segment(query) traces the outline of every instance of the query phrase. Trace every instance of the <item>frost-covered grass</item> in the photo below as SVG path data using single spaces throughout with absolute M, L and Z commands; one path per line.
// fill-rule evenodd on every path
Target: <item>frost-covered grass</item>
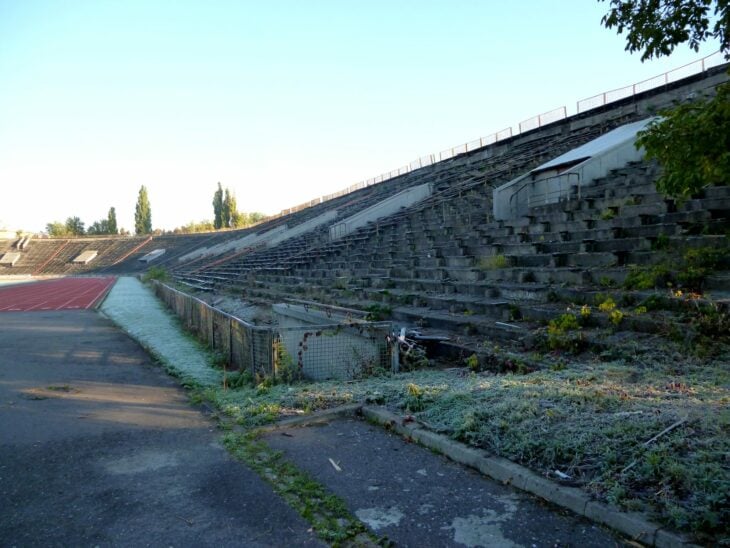
M 434 430 L 497 455 L 519 462 L 546 476 L 587 490 L 598 498 L 631 510 L 644 511 L 680 530 L 692 531 L 704 540 L 722 541 L 730 536 L 730 464 L 730 373 L 726 355 L 711 363 L 669 352 L 630 361 L 579 361 L 525 375 L 509 374 L 471 373 L 464 369 L 420 371 L 353 381 L 250 386 L 234 389 L 211 388 L 206 395 L 224 412 L 243 425 L 253 427 L 284 417 L 353 402 L 376 402 L 413 415 Z M 558 479 L 564 473 L 571 479 Z
M 208 353 L 195 341 L 183 332 L 178 321 L 155 296 L 148 288 L 135 278 L 129 277 L 120 277 L 101 306 L 101 310 L 119 326 L 148 350 L 173 374 L 180 377 L 186 384 L 207 386 L 216 385 L 221 382 L 221 373 L 210 366 L 211 359 Z

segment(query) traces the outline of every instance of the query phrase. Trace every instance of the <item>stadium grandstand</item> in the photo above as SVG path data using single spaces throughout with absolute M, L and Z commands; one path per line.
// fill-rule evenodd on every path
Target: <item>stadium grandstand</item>
M 670 315 L 683 330 L 683 306 L 696 306 L 697 300 L 724 307 L 730 286 L 727 240 L 730 212 L 730 186 L 711 187 L 681 204 L 662 196 L 655 187 L 659 166 L 645 161 L 632 147 L 635 134 L 659 109 L 709 90 L 727 80 L 726 64 L 644 91 L 633 89 L 629 96 L 578 108 L 576 116 L 546 115 L 520 123 L 520 134 L 505 133 L 425 158 L 379 178 L 287 210 L 246 229 L 197 234 L 170 234 L 139 237 L 20 238 L 0 242 L 0 275 L 50 277 L 96 274 L 139 274 L 154 266 L 168 271 L 179 288 L 195 294 L 223 294 L 262 306 L 285 302 L 393 321 L 401 333 L 427 347 L 430 355 L 459 358 L 474 353 L 482 358 L 483 340 L 500 340 L 520 351 L 534 347 L 547 322 L 560 317 L 568 306 L 591 305 L 599 298 L 642 306 L 646 313 L 622 320 L 610 306 L 595 312 L 581 333 L 581 344 L 604 348 L 620 338 L 606 339 L 601 328 L 612 325 L 635 334 L 636 339 L 661 333 Z M 653 299 L 656 310 L 641 303 L 666 293 L 667 285 L 698 295 L 695 301 Z M 713 255 L 703 264 L 695 257 Z

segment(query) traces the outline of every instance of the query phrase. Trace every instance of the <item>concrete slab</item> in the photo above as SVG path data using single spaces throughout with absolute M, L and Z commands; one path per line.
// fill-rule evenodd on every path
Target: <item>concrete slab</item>
M 351 512 L 363 521 L 378 535 L 385 535 L 399 546 L 528 546 L 532 547 L 566 545 L 592 547 L 622 545 L 617 536 L 585 519 L 543 503 L 510 487 L 488 479 L 419 446 L 405 442 L 402 438 L 356 418 L 340 418 L 324 424 L 275 430 L 265 434 L 264 438 L 271 447 L 281 451 L 299 467 L 305 470 L 346 502 Z
M 0 421 L 0 544 L 11 546 L 234 546 L 320 545 L 305 522 L 253 472 L 231 458 L 221 446 L 214 425 L 188 404 L 185 394 L 140 347 L 108 321 L 92 311 L 3 314 L 0 327 Z

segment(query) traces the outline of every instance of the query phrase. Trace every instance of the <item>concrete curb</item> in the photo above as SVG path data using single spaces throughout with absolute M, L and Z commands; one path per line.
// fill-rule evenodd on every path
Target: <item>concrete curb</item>
M 483 451 L 455 441 L 447 437 L 425 429 L 416 422 L 405 422 L 402 417 L 380 407 L 362 406 L 361 413 L 368 420 L 393 431 L 430 449 L 437 451 L 458 463 L 471 467 L 496 480 L 513 486 L 573 512 L 614 529 L 643 544 L 663 548 L 688 547 L 697 546 L 685 538 L 648 521 L 640 514 L 623 512 L 617 509 L 592 500 L 590 496 L 579 489 L 563 486 L 536 474 L 524 467 L 502 458 L 489 456 Z

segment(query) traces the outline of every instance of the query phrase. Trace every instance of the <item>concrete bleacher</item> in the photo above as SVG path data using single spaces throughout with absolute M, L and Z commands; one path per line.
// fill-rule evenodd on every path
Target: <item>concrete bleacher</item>
M 327 250 L 289 268 L 258 270 L 234 285 L 249 299 L 273 302 L 294 297 L 365 310 L 377 307 L 407 324 L 446 332 L 465 349 L 487 338 L 524 343 L 546 321 L 559 317 L 570 303 L 589 303 L 596 294 L 613 294 L 617 303 L 626 300 L 627 294 L 637 301 L 636 291 L 620 289 L 634 265 L 662 263 L 679 264 L 686 249 L 727 249 L 727 231 L 730 226 L 730 187 L 708 188 L 705 195 L 679 205 L 657 193 L 653 184 L 658 168 L 639 162 L 613 172 L 603 181 L 598 181 L 580 198 L 530 209 L 528 216 L 508 221 L 478 221 L 490 204 L 469 194 L 403 215 L 399 221 L 345 238 L 347 245 Z M 643 331 L 657 331 L 665 324 L 650 314 L 631 320 Z M 594 322 L 606 324 L 607 316 L 594 311 Z M 723 264 L 716 280 L 723 280 L 722 269 L 730 269 L 730 264 Z M 663 241 L 663 252 L 657 252 L 657 242 Z M 720 294 L 730 288 L 719 284 Z
M 26 274 L 40 276 L 60 276 L 90 273 L 127 273 L 140 272 L 150 266 L 160 264 L 175 260 L 181 253 L 185 253 L 198 246 L 204 241 L 221 239 L 222 235 L 217 234 L 184 235 L 88 237 L 70 238 L 38 238 L 33 240 L 33 245 L 24 247 L 19 251 L 15 251 L 16 247 L 5 245 L 8 249 L 0 248 L 0 253 L 14 252 L 19 254 L 12 267 L 0 263 L 0 274 Z M 139 259 L 149 252 L 159 248 L 166 249 L 167 253 L 148 263 L 140 263 Z
M 445 329 L 458 336 L 466 332 L 515 339 L 530 331 L 529 319 L 544 321 L 550 314 L 543 305 L 556 295 L 573 293 L 560 290 L 565 283 L 581 290 L 601 282 L 619 284 L 627 275 L 629 265 L 650 263 L 657 255 L 652 247 L 659 238 L 681 238 L 717 212 L 702 212 L 703 202 L 693 211 L 673 211 L 653 186 L 655 166 L 631 165 L 629 173 L 612 172 L 610 184 L 599 181 L 579 199 L 570 201 L 570 211 L 552 211 L 548 205 L 531 209 L 528 214 L 513 220 L 493 221 L 493 189 L 624 124 L 639 122 L 658 109 L 726 79 L 717 71 L 607 106 L 432 165 L 275 220 L 290 225 L 330 210 L 338 212 L 334 223 L 318 227 L 275 246 L 254 246 L 173 269 L 177 280 L 196 289 L 236 291 L 253 300 L 272 302 L 293 296 L 357 309 L 385 306 L 395 319 Z M 423 200 L 333 239 L 332 227 L 391 198 L 399 192 L 425 184 L 433 193 Z M 633 181 L 629 198 L 621 197 L 620 186 L 627 180 Z M 693 239 L 690 244 L 700 248 L 714 239 Z M 512 320 L 517 317 L 528 324 L 518 325 Z M 555 315 L 566 305 L 553 306 Z M 603 198 L 598 194 L 606 183 Z

